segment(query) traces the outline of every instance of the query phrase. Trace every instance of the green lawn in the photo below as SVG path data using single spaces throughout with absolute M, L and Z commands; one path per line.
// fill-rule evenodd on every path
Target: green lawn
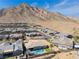
M 3 39 L 1 40 L 0 41 L 1 42 L 3 43 L 4 42 L 11 42 L 12 43 L 16 41 L 15 39 Z
M 48 51 L 48 53 L 52 51 L 50 48 L 46 48 L 47 49 L 45 49 L 47 53 Z
M 5 58 L 8 59 L 16 59 L 16 57 L 8 57 L 10 58 Z

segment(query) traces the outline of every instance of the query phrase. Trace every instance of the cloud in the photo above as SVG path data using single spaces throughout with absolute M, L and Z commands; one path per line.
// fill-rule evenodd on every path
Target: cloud
M 49 3 L 45 2 L 44 9 L 49 9 L 50 7 Z
M 42 8 L 48 10 L 49 9 L 51 5 L 47 2 L 46 2 L 39 8 Z M 34 7 L 39 7 L 39 4 L 36 2 L 34 2 L 30 5 Z
M 50 9 L 50 11 L 54 12 L 52 11 L 56 12 L 59 12 L 65 15 L 74 16 L 72 15 L 77 16 L 75 15 L 79 16 L 79 4 L 69 7 L 65 8 L 61 9 L 63 8 L 58 9 L 60 8 L 56 9 Z
M 59 3 L 54 5 L 54 7 L 48 9 L 49 11 L 54 12 L 59 12 L 63 14 L 68 16 L 72 16 L 74 15 L 77 16 L 75 15 L 79 16 L 79 2 L 78 4 L 79 0 L 75 1 L 71 0 L 73 1 L 67 0 L 63 0 L 63 1 Z
M 79 5 L 75 5 L 69 8 L 63 9 L 60 11 L 66 14 L 69 15 L 71 15 L 78 14 L 79 12 Z
M 64 5 L 70 0 L 63 0 L 63 1 L 55 5 L 54 7 L 59 7 Z
M 32 7 L 36 7 L 38 5 L 37 2 L 33 2 L 31 5 Z

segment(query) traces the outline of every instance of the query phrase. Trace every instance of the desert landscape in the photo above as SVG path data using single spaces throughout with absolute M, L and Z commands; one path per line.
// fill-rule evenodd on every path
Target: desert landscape
M 44 9 L 38 7 L 34 7 L 29 5 L 25 3 L 23 3 L 15 7 L 5 8 L 1 9 L 0 12 L 0 52 L 1 50 L 0 56 L 3 56 L 1 57 L 0 58 L 9 59 L 78 59 L 79 57 L 79 50 L 78 52 L 79 46 L 79 18 L 70 16 L 66 16 L 58 12 L 50 12 Z M 8 58 L 11 57 L 13 58 Z
M 28 5 L 24 3 L 22 4 L 21 5 L 14 8 L 12 8 L 2 9 L 0 12 L 0 23 L 5 23 L 3 22 L 7 23 L 11 22 L 12 23 L 22 23 L 22 22 L 26 23 L 30 23 L 38 25 L 52 29 L 60 32 L 67 33 L 75 35 L 79 34 L 79 30 L 78 32 L 79 28 L 79 21 L 75 20 L 73 20 L 75 19 L 67 16 L 62 15 L 64 14 L 58 13 L 53 13 L 55 12 L 51 13 L 45 10 L 39 8 L 31 7 Z

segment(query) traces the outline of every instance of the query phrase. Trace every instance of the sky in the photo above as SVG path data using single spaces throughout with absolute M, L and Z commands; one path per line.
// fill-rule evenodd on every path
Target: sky
M 5 8 L 14 7 L 20 5 L 22 3 L 26 3 L 34 7 L 37 7 L 45 9 L 51 12 L 58 12 L 63 14 L 67 16 L 79 16 L 79 0 L 0 0 L 0 9 Z

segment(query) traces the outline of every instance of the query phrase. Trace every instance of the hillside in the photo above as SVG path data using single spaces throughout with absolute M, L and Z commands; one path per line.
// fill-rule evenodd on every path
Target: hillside
M 70 19 L 74 19 L 73 20 L 79 23 L 79 17 L 77 16 L 66 16 L 69 17 Z
M 44 27 L 45 27 L 56 30 L 60 32 L 69 33 L 70 34 L 74 34 L 75 31 L 75 35 L 78 35 L 79 33 L 78 29 L 79 31 L 79 22 L 75 21 L 77 20 L 72 20 L 72 19 L 63 15 L 59 13 L 51 13 L 47 11 L 36 7 L 32 7 L 28 5 L 23 3 L 24 4 L 22 4 L 19 6 L 11 8 L 4 9 L 0 10 L 0 23 L 32 23 L 43 26 Z

